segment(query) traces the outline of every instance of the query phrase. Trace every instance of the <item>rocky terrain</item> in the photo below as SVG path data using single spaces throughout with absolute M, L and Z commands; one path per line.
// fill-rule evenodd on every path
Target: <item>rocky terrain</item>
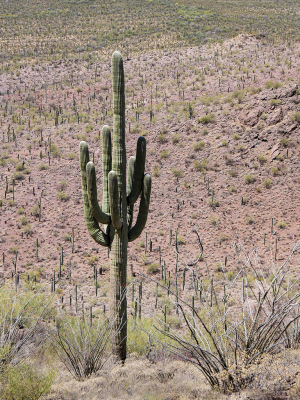
M 179 246 L 179 271 L 187 270 L 187 282 L 191 283 L 194 269 L 203 278 L 207 270 L 202 257 L 195 267 L 192 261 L 199 257 L 199 249 L 193 230 L 199 234 L 210 273 L 216 281 L 222 280 L 224 274 L 230 279 L 240 269 L 235 254 L 235 242 L 252 256 L 266 279 L 288 256 L 299 238 L 300 130 L 299 44 L 271 46 L 260 37 L 242 35 L 221 43 L 181 49 L 156 51 L 130 57 L 124 56 L 126 87 L 127 160 L 134 153 L 139 134 L 147 138 L 146 171 L 152 174 L 152 191 L 148 222 L 141 237 L 129 245 L 128 270 L 128 283 L 143 281 L 143 315 L 148 316 L 154 312 L 155 285 L 143 275 L 159 280 L 162 265 L 166 266 L 170 281 L 175 276 L 175 245 L 176 235 Z M 2 71 L 0 86 L 1 135 L 0 158 L 0 247 L 1 251 L 0 278 L 9 279 L 18 275 L 22 285 L 33 279 L 50 284 L 54 272 L 56 277 L 61 268 L 63 278 L 58 295 L 68 298 L 78 286 L 79 300 L 87 310 L 92 304 L 94 309 L 108 307 L 109 285 L 109 267 L 107 250 L 98 246 L 89 236 L 84 222 L 79 163 L 79 144 L 81 140 L 87 141 L 96 166 L 99 203 L 102 197 L 101 130 L 104 124 L 112 125 L 111 53 L 101 50 L 95 55 L 96 63 L 80 58 L 38 64 L 23 64 L 21 68 L 8 72 Z M 297 262 L 290 270 L 289 280 L 300 274 Z M 98 279 L 99 287 L 95 298 L 94 268 L 99 271 Z M 58 307 L 62 305 L 63 297 L 57 300 Z M 188 284 L 185 297 L 190 298 Z

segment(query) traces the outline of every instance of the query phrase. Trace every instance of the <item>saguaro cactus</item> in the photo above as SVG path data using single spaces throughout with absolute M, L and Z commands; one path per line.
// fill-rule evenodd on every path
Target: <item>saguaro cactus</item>
M 126 178 L 125 114 L 125 95 L 123 62 L 120 52 L 114 52 L 112 58 L 113 94 L 113 152 L 111 142 L 111 133 L 108 126 L 104 126 L 102 130 L 102 150 L 103 186 L 102 209 L 98 205 L 95 166 L 89 159 L 88 146 L 86 142 L 80 142 L 80 159 L 84 212 L 87 229 L 94 240 L 99 244 L 110 248 L 110 311 L 116 313 L 114 348 L 115 352 L 122 361 L 126 359 L 127 312 L 126 289 L 127 263 L 127 251 L 128 243 L 139 237 L 146 223 L 149 206 L 151 187 L 151 176 L 144 173 L 146 153 L 146 141 L 144 137 L 139 137 L 137 144 L 136 157 L 130 157 L 128 165 L 127 181 Z M 133 217 L 133 207 L 139 196 L 141 196 L 139 210 L 136 222 L 132 227 Z M 102 230 L 99 226 L 100 222 L 104 225 Z

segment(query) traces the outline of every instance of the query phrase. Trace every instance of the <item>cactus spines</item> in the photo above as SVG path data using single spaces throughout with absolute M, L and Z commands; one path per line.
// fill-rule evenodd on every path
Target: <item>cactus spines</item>
M 80 162 L 85 220 L 89 233 L 97 243 L 110 249 L 110 310 L 116 313 L 115 325 L 114 350 L 116 355 L 122 360 L 126 360 L 127 311 L 126 288 L 127 264 L 127 251 L 128 243 L 136 239 L 141 234 L 146 223 L 149 207 L 151 188 L 151 176 L 144 173 L 146 154 L 146 141 L 144 137 L 139 138 L 137 144 L 136 157 L 130 157 L 128 165 L 127 180 L 126 175 L 125 117 L 125 92 L 123 62 L 120 52 L 114 52 L 112 58 L 113 96 L 113 122 L 114 126 L 113 147 L 111 141 L 111 132 L 109 127 L 105 125 L 102 130 L 102 160 L 103 184 L 102 209 L 99 205 L 97 198 L 96 173 L 94 164 L 89 161 L 89 154 L 87 142 L 80 142 Z M 141 196 L 138 215 L 134 226 L 132 226 L 134 202 Z M 103 224 L 103 229 L 100 228 L 99 223 Z

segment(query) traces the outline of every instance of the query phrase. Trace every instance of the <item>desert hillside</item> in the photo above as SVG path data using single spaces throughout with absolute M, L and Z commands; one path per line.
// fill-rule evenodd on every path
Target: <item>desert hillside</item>
M 111 55 L 117 49 L 123 54 L 125 78 L 127 160 L 135 154 L 138 137 L 144 136 L 147 144 L 146 171 L 152 175 L 152 189 L 148 219 L 142 235 L 128 246 L 127 293 L 129 322 L 128 359 L 123 367 L 113 358 L 88 381 L 77 382 L 48 347 L 34 358 L 35 363 L 60 365 L 48 399 L 188 399 L 192 398 L 297 399 L 299 395 L 299 329 L 295 315 L 299 315 L 299 262 L 298 258 L 300 230 L 300 71 L 297 5 L 292 1 L 280 7 L 258 2 L 224 5 L 220 2 L 195 4 L 191 1 L 146 1 L 140 2 L 64 1 L 60 7 L 55 0 L 45 3 L 41 0 L 31 4 L 21 0 L 22 10 L 16 10 L 13 2 L 0 5 L 0 124 L 0 326 L 5 310 L 1 289 L 11 284 L 18 294 L 41 291 L 54 296 L 49 318 L 42 321 L 57 326 L 67 314 L 73 319 L 88 315 L 94 325 L 109 312 L 109 251 L 95 243 L 87 231 L 84 215 L 79 160 L 79 143 L 86 140 L 96 170 L 99 205 L 102 203 L 102 126 L 113 127 Z M 245 327 L 259 308 L 257 304 L 272 290 L 275 299 L 271 309 L 280 309 L 282 298 L 287 299 L 277 319 L 288 315 L 284 323 L 293 326 L 292 340 L 288 333 L 274 353 L 239 372 L 240 387 L 229 386 L 221 372 L 219 392 L 212 390 L 195 365 L 189 363 L 193 358 L 188 346 L 182 354 L 169 352 L 177 334 L 189 342 L 189 322 L 208 307 L 212 325 L 218 325 L 218 301 L 223 303 L 225 333 L 217 338 L 222 342 L 227 335 L 227 311 L 235 328 L 242 317 Z M 192 304 L 192 319 L 184 318 L 184 310 Z M 173 332 L 167 347 L 163 345 L 166 332 Z M 179 294 L 184 309 L 181 316 L 177 303 Z M 244 308 L 246 290 L 248 309 Z M 139 209 L 134 207 L 134 221 Z M 270 318 L 266 313 L 260 323 Z M 288 308 L 292 314 L 284 314 Z

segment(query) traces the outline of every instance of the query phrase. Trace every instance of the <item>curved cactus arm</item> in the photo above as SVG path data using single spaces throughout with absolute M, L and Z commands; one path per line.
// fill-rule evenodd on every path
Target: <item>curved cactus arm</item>
M 118 202 L 119 198 L 118 191 L 118 180 L 117 175 L 114 171 L 110 171 L 110 172 L 108 176 L 108 182 L 109 196 L 111 215 L 111 219 L 113 227 L 118 230 L 122 227 L 122 222 L 120 218 L 119 207 Z
M 112 168 L 112 151 L 111 136 L 111 132 L 110 128 L 105 124 L 102 129 L 102 154 L 103 186 L 102 207 L 102 211 L 110 215 L 109 201 L 108 188 L 108 175 Z
M 132 156 L 129 160 L 127 174 L 127 195 L 129 195 L 132 189 L 133 179 L 136 158 Z M 132 205 L 127 207 L 127 219 L 128 229 L 130 229 L 132 225 L 133 215 L 133 211 L 134 205 Z
M 87 191 L 89 203 L 93 216 L 95 217 L 97 221 L 103 224 L 110 224 L 111 222 L 111 218 L 109 214 L 103 212 L 100 207 L 97 200 L 97 192 L 96 179 L 95 166 L 92 162 L 88 162 L 86 165 L 87 187 Z
M 104 233 L 99 226 L 98 222 L 94 217 L 91 210 L 89 203 L 87 191 L 86 165 L 89 161 L 89 156 L 88 145 L 84 141 L 80 143 L 80 166 L 81 170 L 82 190 L 83 194 L 84 214 L 87 228 L 89 233 L 96 242 L 102 246 L 109 247 L 110 243 L 109 236 Z
M 136 222 L 136 224 L 129 230 L 128 235 L 128 240 L 129 242 L 133 241 L 140 236 L 145 226 L 147 219 L 149 207 L 151 190 L 151 178 L 150 174 L 146 174 L 144 175 L 143 184 L 141 198 L 138 216 Z
M 132 188 L 130 193 L 127 197 L 127 201 L 128 207 L 135 203 L 139 196 L 141 192 L 143 183 L 144 172 L 145 168 L 146 150 L 146 139 L 142 136 L 140 136 L 137 143 L 136 157 L 136 161 L 134 171 Z

